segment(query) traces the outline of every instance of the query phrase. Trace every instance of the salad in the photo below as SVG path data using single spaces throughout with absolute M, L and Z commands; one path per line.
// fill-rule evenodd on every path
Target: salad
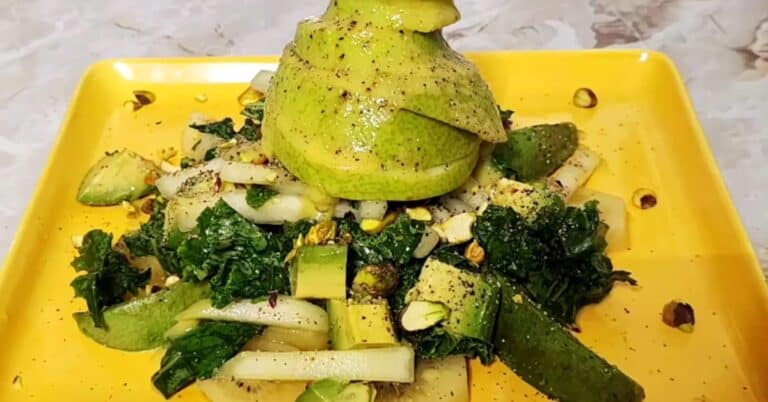
M 579 131 L 572 122 L 515 127 L 511 111 L 497 105 L 474 65 L 448 47 L 440 30 L 460 18 L 452 1 L 334 0 L 322 17 L 300 22 L 294 42 L 288 43 L 276 72 L 259 71 L 241 98 L 241 116 L 222 118 L 195 113 L 181 130 L 180 152 L 167 152 L 156 162 L 127 149 L 110 151 L 85 174 L 78 195 L 79 202 L 96 207 L 121 206 L 142 222 L 138 230 L 116 235 L 96 228 L 77 239 L 76 275 L 71 285 L 88 309 L 73 316 L 82 334 L 107 347 L 132 352 L 166 348 L 151 382 L 166 399 L 194 384 L 212 401 L 381 402 L 469 402 L 468 359 L 504 364 L 545 395 L 566 402 L 643 400 L 643 387 L 573 337 L 578 310 L 605 298 L 616 283 L 637 284 L 629 272 L 614 269 L 605 250 L 627 246 L 625 207 L 621 198 L 583 188 L 600 163 L 599 155 L 579 143 Z M 575 106 L 596 107 L 597 99 L 593 92 L 581 88 L 574 97 Z

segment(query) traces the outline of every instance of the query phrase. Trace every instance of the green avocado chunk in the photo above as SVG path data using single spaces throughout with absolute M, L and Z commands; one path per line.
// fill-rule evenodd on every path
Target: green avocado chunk
M 414 292 L 418 301 L 425 301 L 442 304 L 450 310 L 448 317 L 442 324 L 448 331 L 458 336 L 467 337 L 489 342 L 493 333 L 495 319 L 499 304 L 499 286 L 496 280 L 487 276 L 457 268 L 436 259 L 428 259 L 422 269 Z
M 104 318 L 108 329 L 95 328 L 93 321 L 88 313 L 75 313 L 73 317 L 81 331 L 96 342 L 111 348 L 129 351 L 138 351 L 150 349 L 160 346 L 165 343 L 165 332 L 176 323 L 175 316 L 194 303 L 209 296 L 210 291 L 207 285 L 180 282 L 167 289 L 147 297 L 138 299 L 107 309 L 104 313 Z
M 294 41 L 287 46 L 267 95 L 263 130 L 265 150 L 274 154 L 290 171 L 309 184 L 320 188 L 332 196 L 360 200 L 415 200 L 442 194 L 459 186 L 468 178 L 477 161 L 481 139 L 494 142 L 507 141 L 498 110 L 488 87 L 481 77 L 476 67 L 450 48 L 438 29 L 458 17 L 451 1 L 410 2 L 387 0 L 340 0 L 332 2 L 324 17 L 300 22 Z
M 493 163 L 507 177 L 511 177 L 524 182 L 532 181 L 549 175 L 562 165 L 574 152 L 578 145 L 577 127 L 572 123 L 568 122 L 554 124 L 542 124 L 510 131 L 507 142 L 496 146 L 493 153 Z
M 374 387 L 370 385 L 361 383 L 349 383 L 346 381 L 335 379 L 324 379 L 314 383 L 301 395 L 297 398 L 296 402 L 372 402 L 375 400 L 376 392 Z
M 347 245 L 340 245 L 331 244 L 327 245 L 306 245 L 301 247 L 295 260 L 290 267 L 291 285 L 293 295 L 298 298 L 323 299 L 338 299 L 346 297 L 346 285 Z
M 78 194 L 78 201 L 87 205 L 101 206 L 118 204 L 123 201 L 130 201 L 135 200 L 147 194 L 153 187 L 146 183 L 147 175 L 156 170 L 154 163 L 133 152 L 124 149 L 114 153 L 108 154 L 91 167 L 82 182 Z
M 497 353 L 502 361 L 526 381 L 551 398 L 566 402 L 638 402 L 644 400 L 644 389 L 636 382 L 582 344 L 578 340 L 540 309 L 519 289 L 505 282 L 502 286 L 502 299 L 494 342 Z

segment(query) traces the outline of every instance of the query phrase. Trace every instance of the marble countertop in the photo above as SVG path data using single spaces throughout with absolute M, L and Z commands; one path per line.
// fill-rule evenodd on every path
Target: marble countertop
M 458 50 L 521 49 L 568 49 L 614 47 L 653 48 L 670 54 L 682 72 L 718 162 L 764 268 L 768 268 L 768 102 L 768 0 L 456 0 L 463 14 L 462 21 L 446 30 L 446 37 Z M 5 256 L 51 149 L 70 98 L 81 75 L 89 65 L 100 59 L 123 57 L 277 54 L 291 37 L 299 18 L 322 12 L 325 2 L 316 0 L 206 0 L 106 1 L 2 0 L 0 10 L 0 174 L 6 180 L 5 191 L 0 194 L 0 256 Z

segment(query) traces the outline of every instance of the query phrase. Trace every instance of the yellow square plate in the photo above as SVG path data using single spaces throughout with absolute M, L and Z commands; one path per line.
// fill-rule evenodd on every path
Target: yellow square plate
M 587 186 L 621 196 L 629 207 L 630 249 L 611 253 L 616 267 L 631 270 L 642 285 L 635 289 L 619 285 L 602 304 L 586 308 L 579 318 L 581 340 L 643 384 L 650 401 L 768 401 L 768 301 L 765 285 L 754 255 L 713 160 L 682 83 L 671 62 L 661 54 L 642 51 L 513 52 L 472 54 L 500 104 L 514 109 L 516 123 L 573 120 L 584 131 L 583 140 L 603 156 L 604 161 Z M 122 208 L 88 208 L 75 201 L 78 184 L 89 166 L 108 150 L 125 147 L 156 158 L 161 147 L 179 146 L 182 129 L 191 113 L 199 111 L 219 117 L 238 115 L 240 107 L 236 99 L 256 71 L 274 65 L 276 57 L 249 58 L 115 60 L 98 63 L 87 72 L 70 108 L 57 145 L 5 265 L 0 286 L 0 401 L 160 401 L 163 397 L 153 389 L 149 378 L 158 367 L 162 350 L 134 354 L 106 349 L 81 335 L 70 315 L 86 308 L 81 300 L 74 300 L 69 283 L 76 273 L 69 265 L 74 253 L 71 237 L 98 226 L 117 233 L 138 225 Z M 489 369 L 473 363 L 472 401 L 546 400 L 499 364 Z M 687 334 L 662 324 L 660 314 L 664 303 L 679 298 L 693 304 L 698 318 L 694 334 Z M 591 87 L 600 99 L 595 109 L 578 109 L 571 104 L 572 93 L 579 87 Z M 641 186 L 656 191 L 659 203 L 654 209 L 642 210 L 632 207 L 632 193 Z M 136 112 L 123 106 L 136 89 L 154 91 L 158 101 Z M 194 386 L 173 399 L 189 401 L 205 400 Z M 195 100 L 204 93 L 207 102 Z

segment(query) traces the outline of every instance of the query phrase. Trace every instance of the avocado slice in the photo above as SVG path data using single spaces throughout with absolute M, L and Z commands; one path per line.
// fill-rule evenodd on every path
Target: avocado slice
M 165 343 L 165 332 L 176 323 L 175 316 L 196 302 L 209 296 L 210 291 L 207 285 L 180 282 L 167 289 L 147 297 L 138 299 L 109 308 L 104 313 L 104 318 L 107 325 L 107 329 L 96 328 L 89 314 L 84 312 L 72 314 L 82 333 L 99 343 L 111 348 L 129 351 L 138 351 L 150 349 L 160 346 Z
M 493 152 L 493 164 L 507 177 L 511 177 L 524 182 L 532 181 L 549 175 L 562 165 L 575 151 L 578 145 L 577 127 L 571 121 L 557 124 L 542 124 L 510 131 L 507 143 L 497 145 Z
M 307 245 L 300 248 L 296 258 L 290 268 L 292 294 L 298 298 L 323 299 L 342 299 L 346 297 L 346 281 L 347 245 L 335 245 Z
M 300 22 L 294 41 L 287 46 L 267 96 L 263 129 L 265 150 L 273 153 L 299 178 L 335 197 L 362 200 L 414 200 L 442 194 L 457 187 L 468 178 L 477 160 L 481 139 L 496 142 L 506 141 L 498 110 L 489 89 L 474 66 L 450 48 L 442 37 L 439 28 L 454 21 L 458 15 L 451 1 L 340 0 L 332 2 L 324 17 Z
M 346 381 L 335 379 L 324 379 L 314 383 L 301 395 L 296 400 L 296 402 L 374 402 L 376 395 L 376 391 L 373 386 L 361 383 L 349 383 Z
M 145 178 L 157 169 L 154 163 L 133 152 L 124 149 L 105 156 L 89 169 L 80 186 L 77 198 L 82 204 L 97 206 L 116 205 L 123 201 L 130 201 L 135 200 L 147 194 L 152 188 Z
M 488 342 L 493 334 L 494 324 L 499 305 L 499 284 L 494 278 L 457 268 L 432 258 L 427 260 L 420 274 L 419 279 L 415 287 L 416 300 L 425 301 L 442 304 L 450 310 L 449 317 L 442 325 L 450 332 L 459 336 L 474 338 Z
M 385 347 L 398 345 L 387 302 L 376 304 L 359 304 L 345 300 L 335 299 L 327 301 L 327 309 L 329 314 L 331 339 L 334 350 L 344 350 Z
M 644 390 L 639 384 L 582 344 L 568 331 L 547 315 L 526 296 L 525 292 L 515 286 L 505 282 L 502 286 L 502 299 L 494 342 L 499 358 L 510 368 L 527 382 L 552 399 L 570 402 L 613 402 L 617 401 L 638 402 L 644 400 Z

